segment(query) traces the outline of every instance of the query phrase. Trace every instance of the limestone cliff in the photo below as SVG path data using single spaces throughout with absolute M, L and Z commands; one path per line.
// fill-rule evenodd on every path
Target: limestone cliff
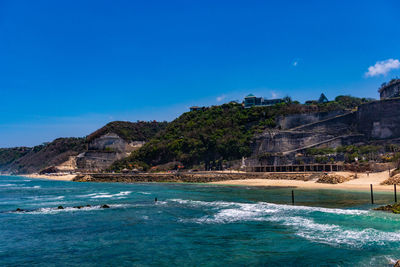
M 334 148 L 345 145 L 354 144 L 367 144 L 374 141 L 389 142 L 397 142 L 400 137 L 400 99 L 389 99 L 381 101 L 375 101 L 361 105 L 355 111 L 306 114 L 297 114 L 284 117 L 279 120 L 279 128 L 271 130 L 267 129 L 263 133 L 256 136 L 253 146 L 253 156 L 251 162 L 254 164 L 260 164 L 256 159 L 263 155 L 264 164 L 289 164 L 294 163 L 296 153 L 301 153 L 310 148 L 314 148 L 329 147 Z
M 77 157 L 77 168 L 81 170 L 88 171 L 95 171 L 95 172 L 107 169 L 111 164 L 117 160 L 127 157 L 131 152 L 139 148 L 146 142 L 142 141 L 131 141 L 129 142 L 121 137 L 115 133 L 108 133 L 91 140 L 88 144 L 88 150 Z

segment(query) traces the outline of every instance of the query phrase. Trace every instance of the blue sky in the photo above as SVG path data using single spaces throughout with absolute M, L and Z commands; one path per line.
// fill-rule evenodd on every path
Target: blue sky
M 0 147 L 29 146 L 52 140 L 57 137 L 84 136 L 112 120 L 173 120 L 192 105 L 212 105 L 242 98 L 249 93 L 270 97 L 290 96 L 301 101 L 317 98 L 322 91 L 331 99 L 340 94 L 378 98 L 377 89 L 381 83 L 400 75 L 400 35 L 400 1 L 169 1 L 0 1 Z

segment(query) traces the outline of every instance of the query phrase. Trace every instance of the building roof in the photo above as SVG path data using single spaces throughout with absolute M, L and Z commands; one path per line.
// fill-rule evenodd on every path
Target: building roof
M 250 94 L 248 95 L 244 98 L 257 97 L 253 95 L 254 94 Z
M 328 98 L 323 94 L 325 93 L 321 93 L 320 97 L 318 101 L 319 103 L 328 102 L 329 102 Z

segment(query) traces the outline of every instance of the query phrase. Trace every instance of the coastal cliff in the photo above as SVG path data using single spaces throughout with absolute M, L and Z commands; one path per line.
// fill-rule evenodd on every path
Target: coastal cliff
M 59 138 L 51 142 L 30 148 L 25 147 L 0 149 L 0 172 L 15 174 L 22 174 L 54 172 L 97 171 L 105 169 L 111 165 L 114 161 L 128 156 L 133 151 L 139 148 L 167 125 L 167 122 L 146 122 L 142 121 L 136 122 L 130 122 L 116 121 L 108 124 L 84 138 Z
M 246 158 L 245 166 L 269 165 L 314 164 L 338 162 L 352 163 L 358 159 L 366 161 L 387 162 L 394 160 L 400 149 L 400 99 L 391 99 L 380 101 L 373 101 L 341 95 L 333 101 L 325 103 L 301 104 L 291 100 L 270 106 L 246 108 L 236 102 L 187 112 L 171 122 L 112 122 L 84 138 L 62 138 L 46 144 L 32 148 L 16 148 L 0 150 L 0 171 L 9 173 L 56 172 L 95 172 L 112 171 L 117 172 L 133 170 L 148 171 L 161 171 L 169 169 L 188 168 L 204 170 L 239 169 L 243 164 L 242 157 Z

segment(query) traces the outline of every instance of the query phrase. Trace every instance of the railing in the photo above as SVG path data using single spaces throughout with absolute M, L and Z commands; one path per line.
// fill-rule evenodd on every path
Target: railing
M 342 171 L 344 170 L 344 166 L 340 164 L 305 164 L 301 165 L 274 165 L 258 166 L 254 166 L 246 167 L 246 171 L 249 172 L 325 172 Z

